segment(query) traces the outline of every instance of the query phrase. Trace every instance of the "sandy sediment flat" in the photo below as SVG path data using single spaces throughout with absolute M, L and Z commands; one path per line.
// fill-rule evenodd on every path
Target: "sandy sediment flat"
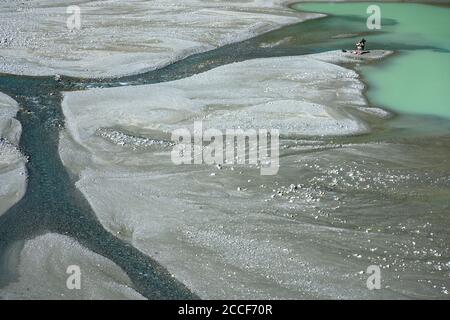
M 69 237 L 57 234 L 49 233 L 33 239 L 13 244 L 6 252 L 9 270 L 14 274 L 15 280 L 5 287 L 0 289 L 0 298 L 5 299 L 143 299 L 143 297 L 133 289 L 130 279 L 117 265 L 105 258 L 88 250 Z M 67 286 L 67 279 L 75 272 L 68 266 L 77 266 L 81 276 L 80 289 L 69 290 Z M 77 283 L 70 280 L 70 284 Z
M 360 57 L 335 51 L 331 53 L 305 56 L 257 59 L 227 65 L 180 80 L 157 84 L 106 89 L 96 89 L 65 94 L 62 106 L 67 120 L 67 128 L 77 142 L 89 148 L 89 139 L 101 135 L 102 129 L 117 126 L 127 129 L 144 131 L 154 130 L 167 135 L 177 128 L 184 127 L 191 128 L 195 120 L 201 120 L 205 128 L 215 128 L 220 130 L 236 128 L 243 129 L 279 129 L 281 134 L 322 135 L 341 135 L 365 132 L 367 128 L 364 123 L 347 112 L 348 107 L 361 108 L 368 106 L 363 95 L 364 84 L 360 81 L 356 72 L 336 65 L 335 62 L 359 62 L 369 59 L 376 59 L 386 56 L 390 52 L 379 51 Z
M 285 1 L 274 0 L 264 1 L 187 1 L 167 0 L 145 1 L 85 1 L 81 2 L 67 1 L 34 0 L 25 2 L 15 1 L 1 1 L 0 6 L 0 72 L 31 75 L 51 75 L 56 73 L 82 77 L 107 77 L 137 73 L 162 67 L 191 54 L 213 49 L 226 44 L 243 40 L 286 25 L 300 22 L 319 15 L 308 13 L 300 13 L 290 9 L 285 5 Z M 68 30 L 66 8 L 74 4 L 81 8 L 81 29 Z
M 286 135 L 338 135 L 364 132 L 368 129 L 364 121 L 349 113 L 348 109 L 368 109 L 362 92 L 364 87 L 355 72 L 326 61 L 346 59 L 339 51 L 325 55 L 256 59 L 224 66 L 185 79 L 159 84 L 65 93 L 62 105 L 67 127 L 61 135 L 60 154 L 65 166 L 79 177 L 76 185 L 87 199 L 105 228 L 160 262 L 181 281 L 202 298 L 278 298 L 367 296 L 369 291 L 358 285 L 359 279 L 349 277 L 348 282 L 334 283 L 333 291 L 326 291 L 337 274 L 348 277 L 348 268 L 336 266 L 338 253 L 331 251 L 327 257 L 317 253 L 309 241 L 321 236 L 324 242 L 334 243 L 332 238 L 343 230 L 318 225 L 294 224 L 287 218 L 289 203 L 278 205 L 269 201 L 283 192 L 278 181 L 289 181 L 296 178 L 282 168 L 295 166 L 296 159 L 286 157 L 278 176 L 262 177 L 257 167 L 230 165 L 221 169 L 207 165 L 175 166 L 170 159 L 171 146 L 166 142 L 170 131 L 182 127 L 191 128 L 194 120 L 203 120 L 205 128 L 276 128 Z M 299 194 L 304 210 L 315 207 L 314 191 L 297 189 L 297 183 L 292 189 L 292 194 Z M 375 51 L 355 61 L 380 58 L 389 52 Z M 311 141 L 296 148 L 321 148 L 321 143 Z M 289 139 L 282 143 L 282 150 L 289 152 Z
M 0 216 L 13 205 L 22 198 L 26 190 L 27 172 L 25 167 L 26 159 L 23 154 L 19 151 L 18 146 L 21 133 L 21 124 L 14 118 L 18 110 L 18 104 L 13 99 L 6 95 L 0 93 L 0 182 Z

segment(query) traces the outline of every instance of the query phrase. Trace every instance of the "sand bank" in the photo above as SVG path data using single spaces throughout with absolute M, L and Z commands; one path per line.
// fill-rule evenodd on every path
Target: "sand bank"
M 9 270 L 17 274 L 16 279 L 4 288 L 0 289 L 0 297 L 4 299 L 144 299 L 141 295 L 131 288 L 131 282 L 127 275 L 116 265 L 107 259 L 86 249 L 74 240 L 62 235 L 49 233 L 27 241 L 13 245 L 7 252 L 8 256 L 6 260 L 9 264 Z M 66 283 L 67 279 L 71 274 L 67 273 L 68 266 L 79 266 L 81 273 L 81 289 L 68 290 Z
M 153 131 L 168 135 L 175 129 L 184 127 L 191 128 L 195 120 L 202 120 L 205 128 L 215 128 L 221 130 L 234 128 L 245 129 L 271 128 L 280 130 L 281 134 L 320 135 L 341 135 L 365 132 L 367 128 L 363 122 L 349 114 L 346 110 L 367 107 L 363 92 L 364 87 L 356 72 L 328 62 L 361 62 L 367 59 L 378 59 L 390 53 L 382 51 L 375 51 L 362 57 L 336 52 L 315 55 L 277 58 L 255 59 L 223 66 L 180 80 L 157 84 L 106 89 L 98 89 L 69 93 L 65 93 L 62 105 L 65 116 L 68 120 L 67 127 L 74 139 L 85 147 L 89 147 L 89 140 L 104 135 L 100 132 L 106 128 L 120 127 L 124 130 L 134 131 L 138 134 Z
M 285 2 L 280 0 L 258 1 L 204 1 L 194 0 L 181 2 L 176 0 L 138 1 L 86 1 L 82 2 L 63 0 L 35 0 L 26 2 L 8 1 L 0 3 L 0 72 L 31 75 L 51 75 L 56 73 L 81 77 L 107 77 L 138 73 L 159 68 L 192 54 L 213 49 L 234 42 L 241 41 L 286 25 L 300 22 L 319 15 L 308 13 L 299 13 L 286 7 Z M 66 19 L 70 16 L 66 12 L 67 7 L 74 4 L 81 8 L 81 29 L 68 30 Z
M 0 215 L 7 211 L 8 209 L 22 198 L 26 190 L 27 172 L 25 167 L 26 159 L 22 153 L 18 150 L 18 145 L 22 129 L 20 123 L 14 118 L 18 110 L 18 104 L 10 97 L 0 93 L 0 182 Z

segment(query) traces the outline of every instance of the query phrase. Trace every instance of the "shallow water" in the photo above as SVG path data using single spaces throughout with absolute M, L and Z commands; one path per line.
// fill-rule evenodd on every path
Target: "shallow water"
M 380 67 L 370 66 L 363 69 L 363 73 L 370 86 L 368 93 L 368 97 L 377 105 L 389 107 L 399 112 L 412 113 L 427 114 L 450 118 L 450 90 L 448 90 L 450 82 L 450 54 L 445 52 L 440 52 L 424 50 L 413 52 L 407 51 L 391 59 Z
M 221 228 L 216 224 L 199 226 L 205 230 L 195 236 L 195 241 L 206 249 L 226 251 L 237 269 L 252 257 L 244 244 L 248 235 L 259 239 L 251 245 L 270 243 L 271 253 L 264 247 L 255 248 L 260 260 L 255 262 L 255 269 L 260 268 L 262 275 L 258 280 L 265 290 L 271 290 L 281 283 L 289 283 L 288 287 L 279 291 L 277 296 L 332 298 L 413 298 L 448 297 L 450 261 L 449 243 L 450 213 L 450 123 L 446 120 L 434 117 L 401 114 L 389 120 L 370 120 L 374 133 L 354 137 L 293 139 L 284 141 L 286 152 L 282 159 L 280 174 L 274 178 L 262 177 L 249 171 L 240 176 L 233 172 L 223 178 L 223 185 L 241 184 L 251 179 L 254 184 L 247 186 L 254 199 L 230 204 L 228 199 L 215 199 L 217 207 L 228 213 Z M 35 78 L 0 75 L 0 90 L 16 99 L 34 114 L 19 113 L 18 117 L 24 128 L 20 146 L 31 159 L 27 166 L 30 177 L 27 193 L 21 201 L 0 218 L 0 251 L 18 240 L 27 239 L 48 231 L 70 235 L 88 248 L 109 258 L 127 272 L 139 292 L 150 298 L 193 297 L 183 287 L 171 280 L 169 275 L 150 259 L 104 230 L 97 221 L 89 205 L 74 185 L 61 163 L 58 153 L 58 134 L 64 121 L 60 108 L 60 91 L 68 90 L 150 83 L 179 79 L 228 63 L 259 57 L 296 55 L 350 47 L 365 32 L 355 27 L 365 20 L 360 17 L 334 16 L 287 27 L 250 40 L 191 57 L 154 72 L 117 79 L 86 80 L 65 78 L 61 85 L 49 78 Z M 365 274 L 359 274 L 371 264 L 382 265 L 384 290 L 369 292 L 365 287 Z M 285 190 L 291 184 L 303 184 L 302 188 L 264 203 L 268 196 L 257 187 L 264 183 L 268 189 Z M 411 43 L 384 43 L 380 49 L 394 49 L 411 50 L 424 49 L 423 44 Z M 291 264 L 284 264 L 284 256 L 275 256 L 276 245 L 289 248 Z M 0 287 L 11 280 L 11 275 L 0 272 Z M 191 199 L 209 207 L 208 197 Z M 164 164 L 156 170 L 174 170 Z M 300 278 L 295 278 L 301 267 L 304 272 Z M 266 278 L 281 282 L 266 282 Z M 301 291 L 296 286 L 297 282 L 301 283 Z
M 370 89 L 368 95 L 373 103 L 404 113 L 417 113 L 435 115 L 450 118 L 450 92 L 448 88 L 450 77 L 450 8 L 445 6 L 438 6 L 419 4 L 385 3 L 369 3 L 378 5 L 381 10 L 381 30 L 371 31 L 366 28 L 366 10 L 369 4 L 365 3 L 317 3 L 313 4 L 302 4 L 294 6 L 297 10 L 302 10 L 325 13 L 333 15 L 332 19 L 346 19 L 356 33 L 365 32 L 364 36 L 368 42 L 368 49 L 392 47 L 401 53 L 381 65 L 365 67 L 361 70 L 369 85 Z M 408 46 L 417 48 L 413 50 L 406 50 Z

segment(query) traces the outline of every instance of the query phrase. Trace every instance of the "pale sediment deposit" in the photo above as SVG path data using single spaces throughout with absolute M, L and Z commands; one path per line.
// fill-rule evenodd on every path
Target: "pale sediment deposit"
M 159 68 L 192 54 L 216 48 L 223 45 L 247 39 L 285 25 L 297 23 L 320 15 L 309 13 L 299 13 L 286 7 L 285 2 L 280 0 L 258 1 L 182 1 L 172 0 L 142 1 L 85 1 L 81 2 L 64 0 L 35 0 L 23 2 L 9 0 L 0 2 L 0 72 L 31 75 L 51 75 L 56 73 L 82 77 L 104 77 L 138 73 Z M 67 20 L 73 21 L 75 11 L 66 11 L 70 5 L 76 5 L 80 10 L 80 29 L 69 29 Z
M 347 112 L 349 108 L 368 107 L 363 94 L 364 84 L 360 81 L 356 72 L 325 61 L 331 61 L 333 55 L 319 55 L 276 58 L 256 59 L 227 65 L 187 78 L 175 81 L 157 84 L 107 89 L 97 89 L 66 94 L 63 103 L 63 112 L 68 119 L 67 127 L 75 140 L 87 147 L 91 139 L 105 134 L 103 129 L 118 127 L 138 134 L 153 130 L 160 133 L 170 134 L 174 129 L 193 126 L 193 122 L 199 120 L 203 121 L 205 128 L 215 128 L 221 130 L 234 128 L 243 129 L 278 129 L 283 134 L 297 134 L 310 136 L 321 135 L 340 135 L 364 132 L 368 129 L 364 123 Z M 360 62 L 366 59 L 383 57 L 389 52 L 375 51 L 366 57 L 355 60 L 349 57 L 345 62 Z M 342 57 L 339 52 L 334 52 L 335 56 Z
M 13 99 L 6 95 L 0 93 L 0 182 L 0 215 L 7 211 L 13 205 L 23 197 L 26 187 L 27 175 L 25 165 L 26 159 L 18 148 L 19 141 L 21 134 L 21 125 L 15 118 L 18 109 L 18 104 Z
M 7 286 L 0 289 L 0 298 L 5 299 L 143 299 L 143 297 L 133 289 L 130 279 L 117 265 L 105 258 L 88 250 L 69 237 L 57 234 L 49 233 L 30 240 L 16 243 L 9 248 L 6 253 L 7 268 L 13 273 L 16 279 Z M 79 288 L 77 280 L 73 277 L 80 274 Z
M 391 144 L 371 145 L 360 144 L 343 147 L 331 142 L 307 139 L 303 140 L 298 137 L 354 134 L 368 130 L 367 125 L 350 111 L 369 109 L 363 95 L 364 86 L 355 72 L 326 61 L 340 60 L 361 62 L 365 59 L 380 58 L 389 52 L 375 51 L 369 55 L 356 59 L 350 54 L 348 59 L 340 52 L 306 56 L 257 59 L 224 66 L 182 80 L 150 85 L 65 93 L 62 105 L 67 127 L 61 136 L 60 154 L 64 164 L 78 176 L 77 186 L 88 200 L 104 227 L 157 260 L 201 298 L 377 298 L 376 293 L 369 291 L 362 285 L 365 269 L 375 260 L 389 257 L 389 267 L 397 263 L 410 272 L 412 278 L 418 276 L 407 261 L 389 256 L 389 248 L 395 239 L 392 234 L 368 235 L 363 230 L 371 230 L 372 219 L 360 220 L 360 215 L 341 217 L 341 207 L 358 206 L 358 197 L 344 200 L 349 193 L 356 193 L 367 184 L 367 189 L 377 200 L 387 187 L 400 197 L 407 196 L 409 191 L 396 183 L 392 187 L 392 177 L 401 174 L 394 170 L 372 172 L 365 169 L 366 163 L 380 161 L 379 154 L 387 153 L 391 158 L 403 154 L 405 158 L 412 150 L 400 150 Z M 185 127 L 191 129 L 194 120 L 203 120 L 206 128 L 278 128 L 286 138 L 282 140 L 280 172 L 277 176 L 261 176 L 255 166 L 228 165 L 223 167 L 204 165 L 175 166 L 170 160 L 170 130 Z M 383 297 L 403 297 L 403 281 L 383 292 Z M 387 199 L 377 204 L 381 210 L 395 206 L 391 200 Z M 368 157 L 359 163 L 352 159 L 364 150 Z M 333 175 L 334 156 L 341 165 L 334 169 L 346 173 Z M 379 117 L 379 112 L 368 112 L 366 116 Z M 446 184 L 438 177 L 435 184 Z M 411 176 L 405 176 L 403 182 L 411 181 Z M 359 226 L 355 230 L 352 221 Z

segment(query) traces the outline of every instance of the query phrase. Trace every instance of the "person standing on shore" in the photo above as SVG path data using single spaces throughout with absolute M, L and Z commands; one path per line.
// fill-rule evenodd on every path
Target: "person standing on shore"
M 356 44 L 356 49 L 355 54 L 360 55 L 364 52 L 366 41 L 363 37 L 363 39 L 357 43 Z

